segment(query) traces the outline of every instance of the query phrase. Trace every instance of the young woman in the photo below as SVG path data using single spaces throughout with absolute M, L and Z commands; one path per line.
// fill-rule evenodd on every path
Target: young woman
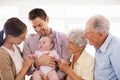
M 1 45 L 0 50 L 0 80 L 23 80 L 25 79 L 25 75 L 31 64 L 32 64 L 33 60 L 32 56 L 29 56 L 25 58 L 27 59 L 23 60 L 23 59 L 21 55 L 22 55 L 22 54 L 18 46 L 17 45 L 21 43 L 23 41 L 24 41 L 27 31 L 27 27 L 26 26 L 22 21 L 17 18 L 11 18 L 9 19 L 8 19 L 4 25 L 4 27 L 2 31 L 0 33 L 0 47 Z

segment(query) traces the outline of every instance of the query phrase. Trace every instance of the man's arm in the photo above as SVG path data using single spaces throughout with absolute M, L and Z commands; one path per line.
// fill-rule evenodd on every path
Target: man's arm
M 67 60 L 69 63 L 69 60 L 71 56 L 68 52 L 66 47 L 67 39 L 66 35 L 62 35 L 61 40 L 61 54 L 62 54 L 61 58 Z M 64 78 L 66 75 L 64 72 L 59 69 L 57 73 L 58 73 L 58 75 L 61 80 L 64 79 Z
M 29 39 L 27 38 L 24 43 L 23 50 L 23 56 L 24 60 L 29 54 L 32 54 L 31 47 L 30 49 Z M 34 69 L 35 71 L 34 62 L 31 67 L 29 69 L 27 73 L 29 75 L 31 75 L 34 71 Z
M 48 53 L 45 53 L 39 57 L 37 58 L 35 58 L 35 64 L 34 62 L 35 66 L 35 67 L 39 67 L 41 65 L 45 66 L 49 66 L 53 67 L 55 64 L 55 58 L 48 55 L 50 53 L 46 52 Z

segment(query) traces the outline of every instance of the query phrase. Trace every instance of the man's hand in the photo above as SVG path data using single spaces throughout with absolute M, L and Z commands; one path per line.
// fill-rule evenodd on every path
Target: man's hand
M 50 56 L 49 57 L 49 53 L 49 52 L 42 55 L 38 58 L 35 59 L 35 66 L 37 67 L 41 65 L 54 67 L 55 63 L 55 58 Z

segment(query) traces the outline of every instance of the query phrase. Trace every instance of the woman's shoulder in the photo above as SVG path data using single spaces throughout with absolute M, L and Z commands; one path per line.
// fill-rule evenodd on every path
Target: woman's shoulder
M 9 54 L 6 52 L 8 51 L 6 51 L 2 48 L 0 46 L 0 59 L 2 60 L 6 59 L 9 60 L 10 58 Z
M 4 55 L 3 54 L 7 55 L 7 51 L 5 50 L 1 47 L 0 48 L 0 55 Z

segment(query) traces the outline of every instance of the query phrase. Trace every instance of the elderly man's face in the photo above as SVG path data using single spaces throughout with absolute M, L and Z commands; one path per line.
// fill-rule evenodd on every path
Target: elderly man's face
M 88 21 L 85 29 L 85 38 L 88 39 L 90 45 L 92 45 L 96 47 L 99 42 L 99 37 L 100 37 L 99 33 L 94 30 L 93 26 L 93 22 L 92 21 Z

